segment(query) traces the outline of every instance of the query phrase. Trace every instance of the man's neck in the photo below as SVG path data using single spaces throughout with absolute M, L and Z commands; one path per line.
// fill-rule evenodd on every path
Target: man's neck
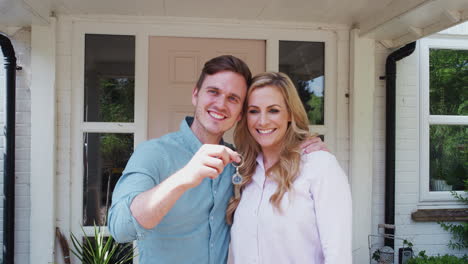
M 200 141 L 203 144 L 220 144 L 222 137 L 222 135 L 213 135 L 208 133 L 202 128 L 196 125 L 195 121 L 190 127 L 190 128 L 194 134 Z

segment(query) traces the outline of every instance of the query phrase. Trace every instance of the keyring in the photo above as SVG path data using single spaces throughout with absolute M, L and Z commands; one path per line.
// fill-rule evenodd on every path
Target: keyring
M 232 177 L 232 183 L 235 185 L 240 185 L 242 183 L 243 179 L 242 175 L 239 172 L 239 166 L 240 168 L 243 164 L 243 159 L 241 155 L 241 162 L 239 163 L 233 162 L 232 165 L 236 168 L 236 172 L 235 173 Z

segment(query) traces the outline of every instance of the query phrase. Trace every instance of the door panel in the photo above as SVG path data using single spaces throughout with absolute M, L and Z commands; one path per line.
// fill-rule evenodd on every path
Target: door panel
M 191 100 L 191 95 L 204 63 L 214 57 L 227 54 L 233 55 L 245 61 L 254 75 L 265 71 L 265 40 L 219 39 L 170 37 L 150 37 L 149 44 L 148 123 L 148 138 L 154 138 L 178 130 L 180 121 L 187 115 L 193 115 L 194 109 Z M 232 142 L 232 129 L 225 134 L 224 140 Z

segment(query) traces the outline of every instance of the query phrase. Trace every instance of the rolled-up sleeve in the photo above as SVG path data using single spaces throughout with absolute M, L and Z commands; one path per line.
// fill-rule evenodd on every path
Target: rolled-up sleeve
M 113 192 L 112 199 L 112 204 L 108 216 L 108 226 L 110 233 L 117 242 L 128 242 L 139 239 L 142 239 L 149 230 L 142 227 L 131 213 L 130 206 L 133 200 L 137 195 L 150 189 L 159 184 L 159 178 L 155 166 L 154 161 L 156 157 L 150 158 L 145 154 L 145 148 L 137 149 L 128 162 L 126 167 Z
M 341 264 L 352 263 L 352 207 L 350 187 L 346 175 L 333 155 L 328 153 L 325 155 L 321 155 L 321 162 L 312 165 L 320 168 L 319 177 L 316 177 L 311 185 L 311 193 L 315 202 L 315 206 L 318 230 L 326 264 Z

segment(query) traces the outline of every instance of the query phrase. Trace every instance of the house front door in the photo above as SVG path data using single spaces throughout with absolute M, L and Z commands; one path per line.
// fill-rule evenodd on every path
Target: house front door
M 254 75 L 265 71 L 265 40 L 224 39 L 173 37 L 150 37 L 149 41 L 148 104 L 148 139 L 158 137 L 170 132 L 177 131 L 181 120 L 188 115 L 193 115 L 194 109 L 191 100 L 192 91 L 205 62 L 216 56 L 228 54 L 238 57 L 246 62 Z M 233 142 L 232 136 L 233 128 L 225 134 L 224 139 L 229 142 Z

